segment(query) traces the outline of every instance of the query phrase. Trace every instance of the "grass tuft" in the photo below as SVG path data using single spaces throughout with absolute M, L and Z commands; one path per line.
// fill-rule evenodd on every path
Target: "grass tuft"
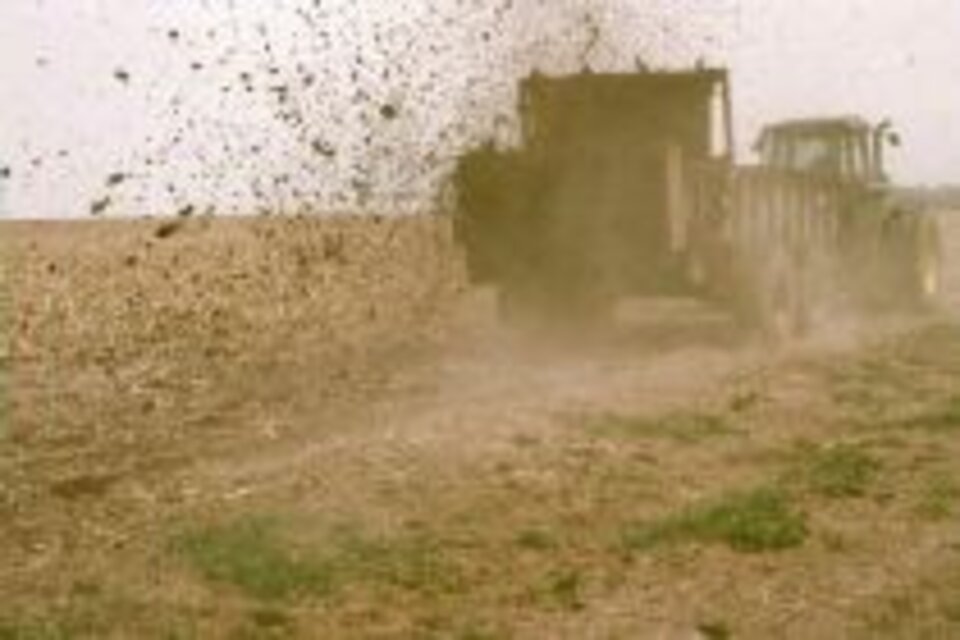
M 334 575 L 331 567 L 311 558 L 299 557 L 292 552 L 278 534 L 276 523 L 260 518 L 246 518 L 225 526 L 216 526 L 183 535 L 175 540 L 175 548 L 210 581 L 232 584 L 253 597 L 270 600 L 305 594 L 326 594 L 332 589 Z
M 211 527 L 180 536 L 173 545 L 207 580 L 234 585 L 252 597 L 271 601 L 300 596 L 325 596 L 348 584 L 376 584 L 417 591 L 454 590 L 459 585 L 458 574 L 449 567 L 436 544 L 426 537 L 378 538 L 366 536 L 353 529 L 338 530 L 325 539 L 325 545 L 300 552 L 281 535 L 278 523 L 258 518 L 247 518 L 225 525 Z
M 426 536 L 420 535 L 395 539 L 379 539 L 367 537 L 356 531 L 344 531 L 336 537 L 331 559 L 340 580 L 345 583 L 379 583 L 410 590 L 426 592 L 445 591 L 456 591 L 460 585 L 459 575 L 446 561 L 438 544 Z
M 858 446 L 846 444 L 840 444 L 825 448 L 815 447 L 810 449 L 802 471 L 806 486 L 815 494 L 831 498 L 862 497 L 875 477 L 881 466 L 879 462 Z
M 534 599 L 542 606 L 570 611 L 581 610 L 584 606 L 582 592 L 584 585 L 584 577 L 581 572 L 575 569 L 551 571 L 546 577 L 544 582 L 533 590 Z
M 917 514 L 926 519 L 938 521 L 945 520 L 951 517 L 960 501 L 960 488 L 952 477 L 945 473 L 931 474 L 925 482 L 917 509 Z
M 700 623 L 697 627 L 698 632 L 702 635 L 705 640 L 727 640 L 733 636 L 728 625 L 722 622 Z
M 505 631 L 488 625 L 468 622 L 452 636 L 458 640 L 500 640 L 510 636 Z
M 703 542 L 721 542 L 740 552 L 758 552 L 788 549 L 802 544 L 807 536 L 807 528 L 803 515 L 794 511 L 785 492 L 771 488 L 762 488 L 750 492 L 732 493 L 712 502 L 693 507 L 679 514 L 655 522 L 628 527 L 623 533 L 622 541 L 629 550 L 645 550 L 659 545 L 690 541 Z
M 57 626 L 13 623 L 6 623 L 0 620 L 0 640 L 65 640 L 71 636 Z
M 557 542 L 551 534 L 541 529 L 528 529 L 520 532 L 515 539 L 516 545 L 523 549 L 535 551 L 547 551 L 553 549 L 557 546 Z
M 250 612 L 250 618 L 256 627 L 267 629 L 289 629 L 292 625 L 292 620 L 289 614 L 282 610 L 273 608 L 260 608 Z

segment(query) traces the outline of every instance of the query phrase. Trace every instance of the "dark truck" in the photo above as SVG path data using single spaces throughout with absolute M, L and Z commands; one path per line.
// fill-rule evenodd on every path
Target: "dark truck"
M 457 202 L 455 228 L 466 249 L 469 271 L 474 282 L 498 285 L 502 313 L 509 321 L 536 319 L 576 326 L 609 317 L 616 302 L 625 296 L 695 296 L 710 299 L 731 310 L 743 322 L 780 335 L 801 333 L 838 306 L 879 308 L 924 306 L 938 289 L 939 241 L 934 217 L 898 203 L 883 169 L 884 147 L 898 141 L 886 123 L 875 127 L 853 117 L 782 122 L 765 128 L 756 146 L 761 162 L 756 166 L 735 165 L 729 79 L 725 69 L 701 69 L 679 72 L 589 73 L 552 77 L 535 74 L 521 82 L 519 106 L 523 138 L 518 148 L 501 149 L 487 143 L 462 155 L 453 177 Z

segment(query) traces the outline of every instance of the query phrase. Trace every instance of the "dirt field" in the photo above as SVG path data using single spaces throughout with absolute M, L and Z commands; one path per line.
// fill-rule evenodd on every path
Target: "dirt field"
M 866 326 L 839 326 L 808 343 L 775 350 L 744 337 L 726 318 L 691 304 L 645 303 L 631 306 L 611 335 L 585 337 L 562 348 L 509 333 L 494 322 L 489 291 L 463 291 L 449 238 L 432 230 L 340 230 L 347 241 L 332 241 L 332 224 L 306 221 L 239 223 L 221 233 L 194 227 L 156 238 L 156 223 L 114 234 L 98 262 L 75 250 L 101 231 L 42 233 L 19 228 L 3 260 L 9 343 L 2 354 L 7 392 L 0 472 L 0 638 L 72 638 L 947 638 L 960 637 L 960 217 L 948 216 L 948 310 L 922 318 L 896 318 Z M 301 265 L 293 249 L 310 246 Z M 230 273 L 247 274 L 232 289 Z

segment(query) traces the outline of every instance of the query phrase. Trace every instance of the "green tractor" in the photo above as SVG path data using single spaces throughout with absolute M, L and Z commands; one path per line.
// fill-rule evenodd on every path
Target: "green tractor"
M 902 195 L 891 184 L 885 166 L 886 148 L 900 146 L 900 140 L 887 120 L 875 126 L 858 117 L 839 117 L 784 121 L 765 127 L 756 145 L 761 164 L 776 171 L 810 176 L 842 185 L 843 195 L 836 213 L 835 244 L 827 249 L 835 265 L 831 277 L 837 278 L 841 290 L 859 306 L 869 309 L 900 308 L 924 308 L 935 302 L 941 289 L 942 255 L 940 232 L 936 217 Z

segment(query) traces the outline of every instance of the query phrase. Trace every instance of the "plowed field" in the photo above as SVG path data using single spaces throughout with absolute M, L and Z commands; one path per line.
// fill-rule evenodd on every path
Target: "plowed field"
M 199 222 L 161 232 L 160 222 L 19 226 L 4 235 L 5 399 L 0 468 L 0 638 L 960 638 L 960 223 L 960 215 L 949 218 L 947 309 L 927 317 L 883 319 L 776 349 L 745 336 L 725 317 L 692 303 L 635 302 L 608 335 L 545 341 L 512 332 L 496 323 L 490 293 L 465 286 L 457 252 L 442 221 L 298 220 Z

